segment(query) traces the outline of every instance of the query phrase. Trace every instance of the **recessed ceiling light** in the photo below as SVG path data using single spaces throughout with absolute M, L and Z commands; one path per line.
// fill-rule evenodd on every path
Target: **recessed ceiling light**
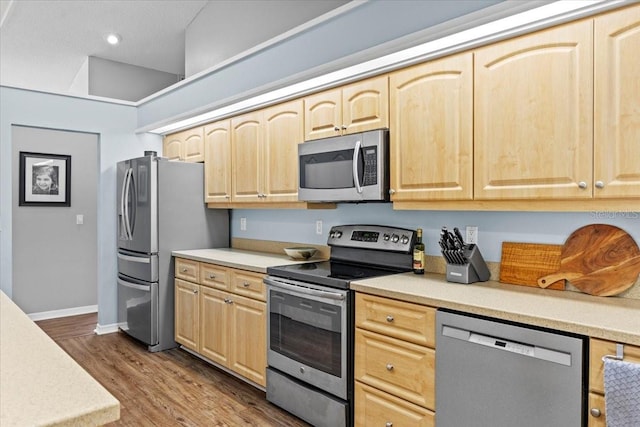
M 122 37 L 117 34 L 109 34 L 106 36 L 106 40 L 109 44 L 114 45 L 120 44 L 121 38 Z

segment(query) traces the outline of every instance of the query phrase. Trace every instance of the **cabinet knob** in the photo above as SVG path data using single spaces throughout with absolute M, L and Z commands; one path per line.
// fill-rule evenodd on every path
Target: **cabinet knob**
M 601 189 L 605 187 L 604 182 L 599 180 L 595 182 L 595 187 L 599 189 Z
M 347 128 L 347 126 L 346 125 L 342 125 L 342 130 L 346 130 Z
M 198 292 L 197 288 L 196 290 L 195 288 L 193 291 L 194 294 L 197 294 Z
M 583 181 L 582 181 L 578 183 L 578 187 L 581 189 L 586 189 L 587 187 L 587 183 Z
M 340 127 L 338 126 L 334 126 L 334 130 L 336 131 L 340 131 Z
M 391 195 L 395 194 L 395 190 L 393 189 L 389 189 L 389 194 Z
M 593 417 L 598 418 L 601 416 L 601 411 L 597 408 L 591 408 L 590 411 L 590 413 Z
M 394 368 L 395 367 L 391 364 L 387 364 L 386 367 L 386 368 L 388 371 L 392 371 Z
M 392 322 L 394 321 L 394 317 L 392 315 L 388 315 L 386 318 L 387 322 Z
M 389 421 L 385 423 L 385 427 L 393 427 L 393 422 Z
M 215 279 L 216 277 L 216 275 L 211 273 L 209 275 L 209 279 Z
M 246 288 L 250 286 L 250 283 L 245 281 L 242 285 Z
M 183 267 L 182 270 L 183 273 L 188 271 L 189 270 L 185 267 Z

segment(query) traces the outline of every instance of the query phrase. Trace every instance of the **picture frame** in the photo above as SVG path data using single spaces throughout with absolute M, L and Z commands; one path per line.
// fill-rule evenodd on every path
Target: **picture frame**
M 71 156 L 67 155 L 24 152 L 19 152 L 19 206 L 38 206 L 71 207 Z

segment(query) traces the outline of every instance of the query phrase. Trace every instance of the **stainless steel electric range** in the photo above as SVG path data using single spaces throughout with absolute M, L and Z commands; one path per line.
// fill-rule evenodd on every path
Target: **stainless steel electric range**
M 330 261 L 267 268 L 268 276 L 264 279 L 268 292 L 268 305 L 267 400 L 316 426 L 353 426 L 353 371 L 354 297 L 349 285 L 350 281 L 410 271 L 412 267 L 412 251 L 415 240 L 415 230 L 373 225 L 343 225 L 331 228 L 327 243 L 331 248 Z

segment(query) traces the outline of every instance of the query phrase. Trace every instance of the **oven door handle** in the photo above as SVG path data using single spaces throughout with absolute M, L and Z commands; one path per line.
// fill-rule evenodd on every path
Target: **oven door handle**
M 334 300 L 344 300 L 346 296 L 340 293 L 330 292 L 295 285 L 273 280 L 269 278 L 264 278 L 263 280 L 265 284 L 275 287 L 298 293 L 306 295 L 313 296 L 322 297 Z

